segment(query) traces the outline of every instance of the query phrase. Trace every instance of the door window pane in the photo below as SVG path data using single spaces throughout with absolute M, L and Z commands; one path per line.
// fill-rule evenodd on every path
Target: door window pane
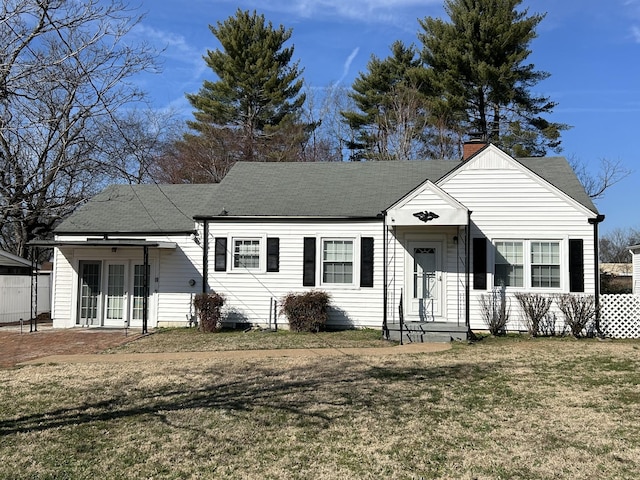
M 414 298 L 431 298 L 435 297 L 436 291 L 435 287 L 436 273 L 436 252 L 435 248 L 415 248 L 413 257 L 414 261 L 413 274 L 414 278 L 413 287 L 413 294 Z
M 80 268 L 81 272 L 79 316 L 78 323 L 92 323 L 98 319 L 98 302 L 100 294 L 100 286 L 101 264 L 98 262 L 82 262 Z
M 106 315 L 107 319 L 123 319 L 124 296 L 125 290 L 125 266 L 122 264 L 111 264 L 108 268 L 107 294 L 106 299 L 107 304 Z
M 134 265 L 133 291 L 132 304 L 132 320 L 143 320 L 144 296 L 144 265 Z

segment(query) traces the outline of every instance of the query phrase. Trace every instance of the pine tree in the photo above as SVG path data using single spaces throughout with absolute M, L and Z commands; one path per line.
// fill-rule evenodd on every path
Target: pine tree
M 423 31 L 418 35 L 423 44 L 422 58 L 431 78 L 439 87 L 441 96 L 453 110 L 464 114 L 466 128 L 480 135 L 516 156 L 543 155 L 549 150 L 560 151 L 560 133 L 569 126 L 547 121 L 542 116 L 551 112 L 556 104 L 547 97 L 534 95 L 530 89 L 550 75 L 546 72 L 536 71 L 533 65 L 525 62 L 531 51 L 528 46 L 536 36 L 535 29 L 545 16 L 538 14 L 528 16 L 528 10 L 516 10 L 523 0 L 445 0 L 445 9 L 451 21 L 428 17 L 420 21 Z
M 218 81 L 205 80 L 198 94 L 188 94 L 187 98 L 195 109 L 194 119 L 187 124 L 196 134 L 186 134 L 178 151 L 188 152 L 206 145 L 220 145 L 221 152 L 207 152 L 199 157 L 224 158 L 226 163 L 239 160 L 252 161 L 283 161 L 298 160 L 304 141 L 313 125 L 306 125 L 300 121 L 301 109 L 305 101 L 305 95 L 300 92 L 303 84 L 299 62 L 292 62 L 294 47 L 283 47 L 293 32 L 280 25 L 277 29 L 261 15 L 238 9 L 235 15 L 209 28 L 221 45 L 221 49 L 209 50 L 204 58 L 207 65 L 217 75 Z M 199 137 L 213 135 L 226 141 L 206 141 Z
M 347 145 L 352 151 L 352 160 L 389 160 L 405 156 L 411 140 L 421 133 L 423 118 L 422 98 L 418 91 L 420 61 L 417 50 L 412 46 L 407 47 L 399 40 L 391 45 L 391 55 L 383 60 L 373 55 L 367 65 L 368 71 L 359 75 L 354 82 L 350 95 L 359 111 L 341 111 L 344 121 L 357 133 L 356 139 Z M 396 148 L 404 141 L 404 148 Z

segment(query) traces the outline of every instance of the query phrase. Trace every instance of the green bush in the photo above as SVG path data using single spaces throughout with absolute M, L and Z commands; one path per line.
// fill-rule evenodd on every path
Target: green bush
M 193 301 L 199 320 L 199 329 L 204 332 L 215 332 L 220 330 L 222 325 L 222 320 L 221 309 L 224 304 L 224 297 L 218 293 L 212 292 L 210 293 L 200 293 L 195 296 Z
M 282 299 L 280 312 L 286 315 L 291 330 L 298 332 L 317 332 L 325 327 L 327 319 L 327 311 L 330 301 L 330 295 L 323 291 L 316 290 L 303 293 L 289 293 Z

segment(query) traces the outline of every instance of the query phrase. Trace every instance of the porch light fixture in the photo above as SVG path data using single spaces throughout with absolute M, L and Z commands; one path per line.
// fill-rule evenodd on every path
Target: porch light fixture
M 426 222 L 439 218 L 439 215 L 438 215 L 434 212 L 429 211 L 425 210 L 426 211 L 418 212 L 414 213 L 413 216 L 417 218 L 421 221 L 426 223 Z
M 113 252 L 111 253 L 116 253 L 117 251 L 117 247 L 112 247 L 111 251 Z

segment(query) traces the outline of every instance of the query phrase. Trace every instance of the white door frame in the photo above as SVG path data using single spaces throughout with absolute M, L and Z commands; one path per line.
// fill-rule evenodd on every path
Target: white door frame
M 445 282 L 443 268 L 444 241 L 436 239 L 407 240 L 405 254 L 405 279 L 404 284 L 406 321 L 441 321 L 444 314 Z M 421 266 L 416 264 L 414 258 L 417 249 L 426 249 L 433 250 L 433 272 L 423 272 Z M 415 283 L 421 279 L 422 285 Z M 425 275 L 416 277 L 421 274 Z

